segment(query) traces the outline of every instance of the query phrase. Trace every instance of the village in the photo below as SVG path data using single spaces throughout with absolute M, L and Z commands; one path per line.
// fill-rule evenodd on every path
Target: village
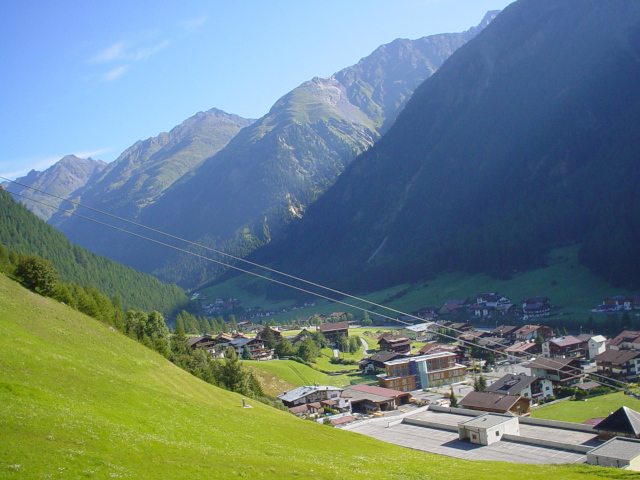
M 624 330 L 609 338 L 596 332 L 570 334 L 533 322 L 548 315 L 552 308 L 548 298 L 535 297 L 526 299 L 517 307 L 507 298 L 494 292 L 477 294 L 475 301 L 448 301 L 439 309 L 426 308 L 405 319 L 414 321 L 402 327 L 389 328 L 375 336 L 377 348 L 362 340 L 364 352 L 358 363 L 359 371 L 371 377 L 372 381 L 339 387 L 319 384 L 304 385 L 276 396 L 291 413 L 301 418 L 357 432 L 411 448 L 462 458 L 532 463 L 588 463 L 640 470 L 640 413 L 623 406 L 606 417 L 595 417 L 582 424 L 531 418 L 531 413 L 544 406 L 573 399 L 587 399 L 622 389 L 628 394 L 636 394 L 628 386 L 637 381 L 640 374 L 640 331 Z M 285 339 L 293 344 L 320 333 L 336 357 L 340 357 L 340 345 L 354 331 L 362 332 L 360 323 L 342 312 L 300 319 L 298 323 L 308 325 L 299 330 L 252 324 L 244 319 L 237 326 L 245 331 L 193 337 L 188 341 L 192 348 L 205 348 L 213 357 L 222 358 L 229 347 L 234 349 L 239 358 L 267 361 L 278 359 L 276 346 Z M 473 317 L 516 318 L 529 321 L 523 325 L 503 324 L 477 328 L 469 321 L 456 322 L 442 319 L 452 312 L 464 308 Z M 620 297 L 603 299 L 606 310 L 631 312 L 640 309 L 638 298 Z

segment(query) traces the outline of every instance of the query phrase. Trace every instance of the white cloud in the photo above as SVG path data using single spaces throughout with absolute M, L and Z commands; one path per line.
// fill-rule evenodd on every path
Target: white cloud
M 82 151 L 73 153 L 73 156 L 74 155 L 80 158 L 84 158 L 95 157 L 108 152 L 111 150 L 107 148 L 103 148 L 103 149 L 94 150 L 90 151 Z
M 122 75 L 129 69 L 129 65 L 124 65 L 115 68 L 103 75 L 102 78 L 105 81 L 113 81 L 120 77 Z
M 0 173 L 0 176 L 13 180 L 17 178 L 25 175 L 33 169 L 34 170 L 40 171 L 44 170 L 60 160 L 63 156 L 54 156 L 38 160 L 34 162 L 31 160 L 27 160 L 16 162 L 22 164 L 28 162 L 32 162 L 31 166 L 12 171 L 9 171 L 4 173 Z
M 208 15 L 205 14 L 199 17 L 189 19 L 179 22 L 178 26 L 183 29 L 187 34 L 192 33 L 201 27 L 208 20 Z
M 103 63 L 122 59 L 124 52 L 125 46 L 126 48 L 125 42 L 118 42 L 105 49 L 90 59 L 88 63 Z

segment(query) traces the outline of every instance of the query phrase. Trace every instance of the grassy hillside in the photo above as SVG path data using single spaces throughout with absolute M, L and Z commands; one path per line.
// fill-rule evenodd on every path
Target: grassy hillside
M 197 380 L 142 346 L 99 323 L 62 305 L 28 292 L 4 277 L 0 279 L 0 478 L 199 478 L 355 478 L 450 479 L 519 478 L 544 479 L 552 477 L 578 479 L 594 476 L 613 478 L 627 476 L 622 472 L 583 466 L 534 466 L 462 461 L 399 448 L 370 438 L 297 419 L 286 413 L 257 403 L 250 409 L 241 409 L 241 397 Z

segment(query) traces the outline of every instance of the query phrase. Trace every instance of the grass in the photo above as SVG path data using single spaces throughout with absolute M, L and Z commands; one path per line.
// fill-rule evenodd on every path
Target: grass
M 84 478 L 181 479 L 205 478 L 324 479 L 346 478 L 446 479 L 570 479 L 627 477 L 625 472 L 581 465 L 560 466 L 516 465 L 493 462 L 464 461 L 405 449 L 356 434 L 297 419 L 285 412 L 251 402 L 253 408 L 242 409 L 240 396 L 204 383 L 174 366 L 158 355 L 98 322 L 53 301 L 28 292 L 0 275 L 0 443 L 0 477 L 62 479 Z
M 317 382 L 322 385 L 342 386 L 359 383 L 370 383 L 375 380 L 375 377 L 368 375 L 362 375 L 357 369 L 353 373 L 337 375 L 330 375 L 319 371 L 300 363 L 290 360 L 274 360 L 265 362 L 253 361 L 246 361 L 245 363 L 255 369 L 259 369 L 268 372 L 273 375 L 294 386 L 312 385 Z M 342 367 L 347 367 L 343 365 L 336 365 Z
M 618 409 L 623 405 L 640 412 L 640 400 L 626 395 L 622 392 L 618 392 L 588 399 L 585 401 L 567 401 L 543 407 L 532 412 L 531 416 L 535 418 L 539 418 L 572 422 L 577 423 L 581 423 L 591 418 L 602 417 L 606 417 L 609 413 Z

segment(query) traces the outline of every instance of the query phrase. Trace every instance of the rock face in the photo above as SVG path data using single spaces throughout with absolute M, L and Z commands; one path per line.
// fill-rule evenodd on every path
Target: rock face
M 487 272 L 498 276 L 541 265 L 550 249 L 559 244 L 581 242 L 581 262 L 618 285 L 633 285 L 640 276 L 640 191 L 637 187 L 640 111 L 640 4 L 635 2 L 601 2 L 593 0 L 521 0 L 507 7 L 483 32 L 451 56 L 433 76 L 421 84 L 389 131 L 377 144 L 352 162 L 334 185 L 286 233 L 255 260 L 276 262 L 277 268 L 324 282 L 366 289 L 428 277 L 442 271 Z
M 13 194 L 15 199 L 23 203 L 40 218 L 47 221 L 57 212 L 63 201 L 50 196 L 39 193 L 33 189 L 45 191 L 65 199 L 74 196 L 75 192 L 93 183 L 102 170 L 108 165 L 104 162 L 90 158 L 85 159 L 72 155 L 67 155 L 43 172 L 33 170 L 24 177 L 17 178 L 15 183 L 6 182 L 1 185 L 5 190 Z
M 162 165 L 163 138 L 152 139 L 155 145 L 139 144 L 128 150 L 83 197 L 84 203 L 137 220 L 146 225 L 242 256 L 278 237 L 283 227 L 292 220 L 303 216 L 308 206 L 335 181 L 349 163 L 373 144 L 395 119 L 416 87 L 435 72 L 452 53 L 483 29 L 496 14 L 491 11 L 479 26 L 462 33 L 437 35 L 415 40 L 397 40 L 381 47 L 355 65 L 345 69 L 328 78 L 314 78 L 282 97 L 265 116 L 239 132 L 228 145 L 176 180 L 170 179 L 171 187 L 159 191 L 150 180 L 159 176 L 128 175 L 125 170 L 130 163 L 143 165 L 142 171 L 154 171 Z M 70 238 L 93 250 L 139 269 L 187 286 L 200 284 L 216 273 L 215 265 L 155 247 L 146 242 L 127 239 L 127 248 L 123 249 L 117 233 L 106 231 L 90 232 L 74 218 L 57 224 Z M 125 186 L 134 183 L 141 186 L 135 195 L 123 193 Z M 144 156 L 136 151 L 143 148 L 151 153 Z

